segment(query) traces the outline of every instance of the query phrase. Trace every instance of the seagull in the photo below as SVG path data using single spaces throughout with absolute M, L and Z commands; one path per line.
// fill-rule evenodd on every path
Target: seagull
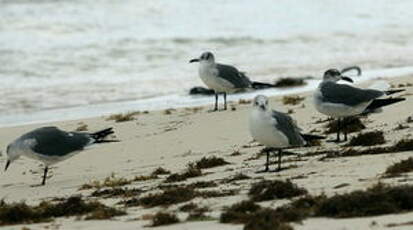
M 114 133 L 111 127 L 94 133 L 74 132 L 67 132 L 55 127 L 41 127 L 43 128 L 38 128 L 27 133 L 18 138 L 7 146 L 7 153 L 8 159 L 6 163 L 5 170 L 6 171 L 12 162 L 16 160 L 21 156 L 25 156 L 42 162 L 45 166 L 43 178 L 41 185 L 45 185 L 49 166 L 69 158 L 88 147 L 95 144 L 110 142 L 116 142 L 119 140 L 104 140 L 107 136 Z
M 253 139 L 266 147 L 264 150 L 267 155 L 266 165 L 264 172 L 269 171 L 269 153 L 278 150 L 278 166 L 277 171 L 281 171 L 281 160 L 282 150 L 286 148 L 302 147 L 306 145 L 308 141 L 320 139 L 324 139 L 324 137 L 314 135 L 304 134 L 301 133 L 301 129 L 297 126 L 295 122 L 288 114 L 272 110 L 268 106 L 268 97 L 261 95 L 257 95 L 253 101 L 253 108 L 250 115 L 249 124 L 250 133 Z
M 336 142 L 340 142 L 340 137 L 341 119 L 344 118 L 359 115 L 365 115 L 367 114 L 381 111 L 381 107 L 406 100 L 404 98 L 386 98 L 380 99 L 382 96 L 389 95 L 400 92 L 405 90 L 390 90 L 386 91 L 371 89 L 363 89 L 344 84 L 336 83 L 340 80 L 348 81 L 352 83 L 354 81 L 350 78 L 342 75 L 341 72 L 336 69 L 329 69 L 324 74 L 323 79 L 313 94 L 313 101 L 316 109 L 319 112 L 334 118 L 338 118 L 338 126 Z M 344 133 L 344 140 L 347 141 L 347 133 Z
M 257 82 L 253 82 L 242 72 L 233 66 L 216 63 L 214 55 L 210 52 L 204 52 L 200 57 L 190 60 L 190 63 L 199 62 L 199 75 L 201 79 L 205 84 L 210 89 L 214 90 L 215 98 L 215 106 L 213 111 L 218 111 L 218 95 L 223 93 L 224 99 L 224 111 L 227 107 L 226 99 L 227 93 L 232 93 L 241 91 L 245 89 L 259 87 L 273 87 L 274 85 L 265 83 Z

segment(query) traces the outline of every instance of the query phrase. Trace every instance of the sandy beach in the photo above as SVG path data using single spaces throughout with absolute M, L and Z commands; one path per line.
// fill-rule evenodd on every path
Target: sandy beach
M 320 146 L 290 150 L 298 154 L 283 157 L 283 166 L 287 168 L 277 173 L 255 173 L 264 167 L 265 157 L 256 157 L 263 147 L 253 143 L 248 131 L 248 117 L 252 105 L 243 103 L 232 103 L 227 111 L 211 113 L 207 112 L 210 106 L 135 114 L 132 121 L 116 122 L 105 117 L 3 128 L 0 129 L 0 145 L 3 149 L 0 163 L 3 167 L 6 159 L 5 150 L 7 144 L 22 134 L 35 128 L 45 126 L 57 126 L 66 130 L 75 130 L 81 126 L 91 132 L 108 127 L 113 127 L 120 142 L 101 145 L 81 153 L 63 162 L 56 164 L 52 169 L 46 186 L 35 187 L 41 180 L 42 167 L 40 163 L 23 157 L 12 164 L 7 172 L 2 172 L 0 183 L 0 198 L 7 202 L 24 201 L 33 206 L 42 201 L 82 194 L 85 199 L 96 199 L 109 206 L 125 210 L 127 214 L 110 220 L 92 221 L 78 220 L 74 217 L 64 218 L 57 218 L 51 222 L 27 225 L 4 226 L 0 229 L 20 229 L 24 226 L 34 229 L 142 229 L 151 222 L 145 217 L 160 210 L 174 211 L 182 222 L 158 229 L 242 229 L 244 225 L 224 224 L 219 223 L 219 217 L 225 207 L 248 198 L 247 193 L 253 183 L 263 179 L 289 180 L 306 189 L 313 195 L 323 194 L 330 196 L 367 188 L 379 182 L 391 185 L 412 184 L 409 174 L 392 178 L 381 178 L 388 165 L 413 156 L 412 151 L 349 157 L 326 158 L 324 153 L 311 156 L 311 152 L 349 148 L 339 144 L 322 142 Z M 202 176 L 187 179 L 179 184 L 207 181 L 217 182 L 217 186 L 205 190 L 236 190 L 235 194 L 226 196 L 206 199 L 197 197 L 192 202 L 210 208 L 206 213 L 210 218 L 205 221 L 185 221 L 187 213 L 177 210 L 184 203 L 162 207 L 145 208 L 140 206 L 127 208 L 117 203 L 125 199 L 120 197 L 108 198 L 89 197 L 95 189 L 80 190 L 82 185 L 110 177 L 131 179 L 136 177 L 150 175 L 156 168 L 161 167 L 175 173 L 182 172 L 188 164 L 210 156 L 221 157 L 231 164 L 202 170 Z M 396 225 L 413 219 L 413 213 L 404 213 L 369 217 L 336 219 L 328 218 L 309 218 L 300 223 L 292 223 L 294 229 L 304 230 L 315 229 L 387 229 L 389 224 L 397 224 L 390 229 L 410 229 L 411 225 Z M 373 130 L 383 130 L 386 142 L 384 146 L 392 144 L 403 138 L 410 137 L 412 128 L 394 129 L 400 124 L 407 125 L 406 120 L 412 113 L 411 95 L 413 87 L 405 87 L 406 92 L 401 93 L 408 99 L 404 102 L 385 108 L 384 112 L 371 115 L 363 120 L 367 128 L 361 132 Z M 280 111 L 290 111 L 304 131 L 312 131 L 316 134 L 323 134 L 325 123 L 316 122 L 327 117 L 318 113 L 312 105 L 311 91 L 298 95 L 306 98 L 297 105 L 283 105 L 280 96 L 269 99 L 271 107 Z M 168 175 L 161 175 L 156 179 L 150 179 L 143 181 L 135 181 L 122 187 L 142 189 L 144 194 L 156 192 Z M 289 202 L 289 199 L 277 199 L 259 203 L 265 207 L 277 207 Z M 396 87 L 400 84 L 411 83 L 412 76 L 405 76 L 386 80 Z M 229 183 L 224 181 L 240 173 L 247 175 L 249 179 Z M 361 86 L 367 86 L 373 82 L 366 82 Z

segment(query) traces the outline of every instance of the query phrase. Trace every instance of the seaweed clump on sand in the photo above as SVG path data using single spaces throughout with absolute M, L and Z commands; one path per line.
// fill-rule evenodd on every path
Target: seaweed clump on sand
M 307 84 L 304 78 L 296 78 L 288 77 L 286 78 L 281 78 L 274 83 L 274 87 L 280 88 L 287 87 L 294 87 L 303 86 Z
M 251 104 L 252 102 L 252 100 L 244 99 L 239 99 L 238 104 Z
M 237 181 L 251 179 L 251 177 L 249 177 L 249 176 L 242 173 L 238 173 L 233 176 L 224 180 L 225 183 L 229 183 Z
M 115 174 L 111 174 L 113 175 L 107 177 L 102 181 L 98 181 L 96 180 L 82 185 L 79 189 L 79 190 L 94 189 L 92 188 L 100 189 L 104 187 L 113 187 L 111 188 L 127 185 L 132 183 L 132 181 L 122 177 L 116 177 Z
M 134 189 L 122 188 L 111 188 L 109 189 L 99 189 L 93 192 L 92 193 L 90 196 L 93 197 L 112 198 L 117 197 L 130 197 L 140 195 L 143 191 L 139 189 L 133 188 Z
M 170 175 L 166 178 L 165 182 L 170 183 L 174 182 L 178 182 L 183 181 L 189 178 L 198 177 L 202 175 L 202 173 L 201 169 L 196 166 L 195 164 L 191 163 L 189 163 L 185 171 L 181 173 L 174 173 Z
M 319 203 L 315 213 L 316 216 L 336 217 L 341 218 L 370 216 L 394 213 L 398 213 L 413 210 L 413 186 L 409 185 L 395 186 L 393 187 L 381 184 L 376 184 L 375 186 L 371 187 L 364 191 L 358 190 L 346 194 L 338 195 L 325 199 Z
M 233 223 L 237 224 L 244 223 L 248 222 L 252 215 L 262 207 L 256 204 L 252 201 L 248 200 L 249 201 L 242 201 L 238 203 L 236 203 L 229 207 L 225 209 L 225 211 L 221 214 L 220 218 L 220 222 L 223 223 Z
M 165 225 L 169 225 L 173 224 L 178 223 L 180 222 L 176 214 L 172 213 L 165 212 L 159 211 L 161 212 L 157 212 L 152 218 L 152 225 L 151 223 L 150 227 L 162 226 Z
M 360 133 L 351 139 L 347 146 L 370 146 L 383 144 L 386 142 L 383 133 L 383 131 L 370 131 L 372 132 Z
M 168 170 L 161 167 L 159 167 L 155 169 L 151 174 L 152 176 L 165 175 L 172 173 Z
M 75 129 L 75 131 L 80 132 L 89 130 L 88 129 L 88 125 L 82 122 L 78 123 L 79 126 Z
M 199 209 L 199 206 L 195 203 L 191 202 L 186 204 L 185 204 L 181 206 L 180 206 L 178 210 L 184 212 L 190 212 L 194 210 Z
M 252 185 L 250 189 L 248 194 L 253 201 L 264 201 L 268 200 L 279 199 L 290 198 L 302 195 L 307 194 L 307 190 L 299 187 L 295 184 L 288 180 L 287 181 L 273 180 L 274 181 L 267 180 L 263 180 Z
M 120 202 L 121 203 L 128 207 L 137 206 L 142 206 L 146 208 L 150 208 L 158 206 L 168 206 L 189 201 L 197 197 L 208 198 L 212 198 L 219 197 L 236 195 L 239 191 L 234 189 L 222 190 L 203 190 L 201 191 L 197 190 L 195 186 L 200 186 L 201 189 L 205 186 L 211 186 L 211 184 L 202 182 L 201 185 L 196 185 L 196 183 L 191 184 L 187 185 L 176 185 L 169 186 L 163 189 L 162 192 L 152 193 L 144 196 L 131 198 L 131 199 Z
M 189 221 L 208 221 L 213 220 L 215 219 L 211 217 L 206 215 L 205 213 L 210 210 L 206 207 L 201 207 L 194 209 L 190 211 L 188 216 L 186 220 Z
M 167 177 L 165 182 L 169 183 L 174 182 L 178 182 L 183 181 L 189 178 L 197 177 L 202 175 L 202 173 L 201 169 L 205 169 L 215 167 L 221 166 L 229 164 L 230 163 L 226 161 L 222 158 L 214 156 L 210 156 L 212 157 L 204 157 L 201 159 L 193 163 L 188 163 L 187 168 L 184 172 L 180 173 L 176 173 L 172 174 Z
M 385 174 L 387 176 L 397 176 L 403 173 L 413 172 L 413 157 L 409 157 L 409 158 L 393 164 L 386 169 Z
M 36 206 L 30 206 L 23 202 L 13 203 L 8 204 L 2 200 L 0 203 L 0 226 L 15 224 L 28 224 L 33 223 L 48 222 L 53 220 L 53 218 L 61 217 L 78 216 L 86 215 L 84 219 L 109 219 L 112 217 L 126 214 L 124 211 L 109 207 L 97 201 L 88 202 L 77 196 L 73 196 L 56 203 L 48 201 L 44 201 Z
M 209 168 L 221 166 L 229 164 L 230 163 L 226 161 L 222 158 L 214 156 L 210 156 L 212 157 L 204 157 L 196 162 L 195 163 L 196 167 L 200 169 L 204 169 Z
M 182 187 L 177 187 L 166 189 L 160 193 L 154 193 L 138 198 L 133 198 L 130 200 L 124 202 L 126 206 L 136 206 L 141 205 L 145 207 L 167 206 L 184 202 L 191 200 L 195 198 L 196 194 L 194 189 L 189 187 L 181 186 Z
M 195 189 L 196 188 L 202 188 L 215 187 L 219 185 L 214 181 L 199 181 L 186 185 L 189 187 L 191 187 Z
M 268 209 L 264 209 L 260 210 L 250 217 L 248 221 L 244 226 L 244 230 L 272 229 L 283 230 L 293 230 L 294 228 L 287 222 L 279 218 L 279 214 L 276 210 L 267 208 Z
M 305 98 L 300 96 L 284 96 L 282 99 L 283 104 L 286 105 L 296 105 L 302 102 Z
M 365 190 L 359 190 L 348 193 L 335 195 L 330 197 L 323 195 L 317 196 L 307 195 L 295 200 L 290 203 L 274 209 L 270 208 L 263 208 L 250 201 L 244 201 L 233 205 L 225 210 L 221 215 L 220 223 L 244 223 L 244 229 L 254 230 L 257 229 L 283 229 L 287 230 L 292 229 L 290 222 L 298 222 L 310 217 L 331 217 L 335 218 L 362 217 L 405 212 L 413 210 L 413 185 L 405 185 L 393 187 L 381 184 L 377 184 Z
M 224 210 L 220 217 L 220 222 L 223 223 L 245 224 L 243 229 L 292 229 L 288 222 L 300 221 L 310 215 L 307 207 L 311 206 L 314 202 L 310 201 L 307 205 L 308 200 L 313 199 L 312 197 L 307 198 L 301 198 L 299 203 L 296 205 L 291 205 L 291 204 L 280 207 L 276 209 L 267 208 L 263 208 L 250 200 L 246 201 L 242 201 L 234 204 Z
M 116 122 L 125 122 L 135 120 L 135 116 L 141 114 L 141 112 L 139 111 L 134 111 L 136 112 L 131 112 L 115 114 L 111 115 L 106 119 L 107 121 L 112 120 L 114 120 Z
M 392 149 L 394 152 L 405 151 L 409 151 L 413 150 L 413 139 L 403 139 L 399 141 L 394 145 L 393 144 Z
M 345 157 L 350 157 L 364 155 L 370 155 L 383 154 L 397 152 L 409 151 L 413 151 L 413 139 L 402 139 L 390 146 L 371 147 L 359 149 L 351 148 L 347 148 L 336 150 L 327 150 L 329 151 L 324 150 L 320 151 L 310 152 L 303 154 L 306 156 L 312 156 L 325 154 L 326 156 L 320 159 L 321 160 L 328 158 Z
M 327 197 L 323 195 L 319 196 L 306 196 L 296 200 L 289 204 L 276 209 L 282 214 L 279 215 L 284 215 L 288 212 L 294 215 L 286 215 L 290 218 L 284 218 L 292 220 L 296 218 L 296 220 L 302 219 L 308 217 L 330 217 L 337 218 L 360 217 L 371 216 L 409 211 L 413 210 L 413 186 L 411 185 L 394 186 L 394 187 L 385 185 L 379 183 L 365 190 L 358 190 L 348 193 L 335 195 L 331 197 Z

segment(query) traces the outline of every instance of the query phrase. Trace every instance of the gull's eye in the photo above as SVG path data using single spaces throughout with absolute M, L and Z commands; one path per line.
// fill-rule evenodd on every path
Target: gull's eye
M 256 103 L 254 104 L 258 106 L 260 104 L 258 102 L 254 102 Z

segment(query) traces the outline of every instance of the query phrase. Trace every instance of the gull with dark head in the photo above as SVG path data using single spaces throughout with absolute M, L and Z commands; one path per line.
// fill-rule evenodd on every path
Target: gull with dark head
M 8 157 L 5 168 L 5 172 L 9 168 L 10 164 L 22 156 L 28 157 L 42 162 L 45 166 L 42 183 L 45 186 L 49 166 L 69 158 L 78 153 L 95 144 L 110 142 L 117 142 L 117 140 L 104 140 L 107 136 L 114 133 L 111 127 L 94 133 L 74 132 L 68 132 L 61 130 L 56 127 L 42 127 L 29 132 L 18 138 L 7 146 L 7 157 Z
M 313 99 L 315 107 L 319 112 L 328 116 L 338 119 L 338 128 L 336 142 L 340 142 L 340 123 L 342 118 L 353 116 L 381 111 L 381 107 L 385 106 L 405 100 L 405 98 L 388 98 L 380 99 L 382 96 L 389 95 L 405 90 L 390 90 L 384 91 L 372 89 L 364 89 L 355 87 L 345 84 L 339 84 L 338 81 L 343 80 L 350 82 L 354 81 L 350 78 L 342 75 L 341 72 L 336 69 L 329 69 L 324 74 L 323 79 L 313 94 Z M 345 140 L 347 140 L 347 135 L 345 132 Z
M 308 141 L 318 139 L 324 139 L 324 137 L 314 135 L 302 134 L 300 129 L 292 118 L 287 114 L 270 109 L 268 105 L 268 97 L 261 95 L 257 95 L 253 101 L 253 108 L 250 115 L 249 128 L 250 126 L 250 133 L 254 140 L 265 146 L 265 150 L 267 154 L 267 158 L 266 162 L 265 171 L 269 170 L 269 153 L 278 150 L 278 166 L 277 171 L 281 171 L 281 158 L 283 149 L 305 146 Z
M 215 94 L 215 104 L 214 111 L 218 111 L 218 95 L 223 93 L 224 99 L 224 110 L 228 109 L 226 101 L 227 93 L 233 93 L 248 88 L 252 88 L 252 83 L 248 77 L 242 72 L 233 66 L 216 63 L 214 55 L 210 52 L 205 52 L 198 58 L 190 60 L 190 63 L 199 62 L 199 67 L 198 71 L 201 79 L 208 88 L 214 90 Z

